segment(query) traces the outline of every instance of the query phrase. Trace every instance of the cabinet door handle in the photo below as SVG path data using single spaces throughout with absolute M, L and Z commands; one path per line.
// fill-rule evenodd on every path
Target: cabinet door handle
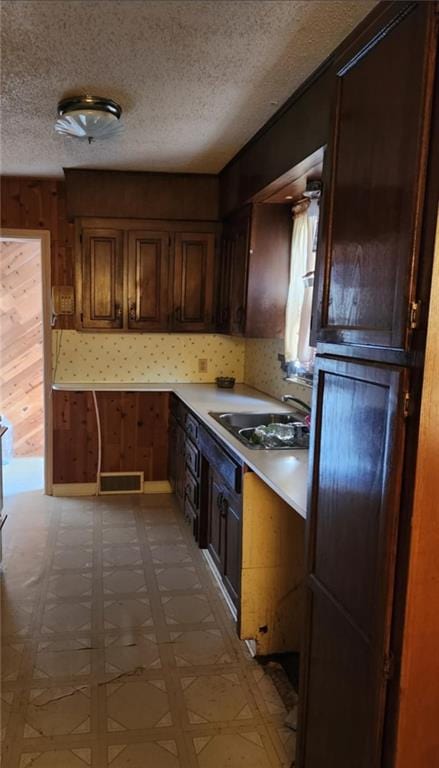
M 243 319 L 244 312 L 244 308 L 242 305 L 238 307 L 236 313 L 236 321 L 239 326 L 241 326 Z
M 176 322 L 181 322 L 181 306 L 179 306 L 175 308 L 174 313 L 174 318 Z
M 130 320 L 135 321 L 137 320 L 136 306 L 135 302 L 130 302 L 129 307 L 129 316 Z
M 115 306 L 115 316 L 117 320 L 121 319 L 122 315 L 122 311 L 121 307 L 119 303 L 116 303 Z
M 220 492 L 217 497 L 216 502 L 218 510 L 221 514 L 223 499 L 223 494 L 224 493 Z
M 224 519 L 225 518 L 227 517 L 228 507 L 228 503 L 226 499 L 223 495 L 222 497 L 221 502 L 221 510 L 220 508 L 221 515 Z

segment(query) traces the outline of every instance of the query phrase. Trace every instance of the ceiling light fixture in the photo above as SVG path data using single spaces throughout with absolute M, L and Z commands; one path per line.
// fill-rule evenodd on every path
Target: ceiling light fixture
M 89 95 L 67 97 L 58 103 L 58 118 L 55 123 L 55 131 L 60 134 L 76 138 L 80 140 L 87 140 L 89 144 L 94 140 L 110 138 L 119 133 L 122 128 L 120 121 L 122 110 L 121 106 L 111 99 Z

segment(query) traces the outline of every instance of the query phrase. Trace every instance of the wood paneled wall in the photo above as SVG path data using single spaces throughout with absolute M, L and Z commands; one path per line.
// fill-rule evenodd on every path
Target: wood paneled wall
M 51 231 L 51 270 L 52 284 L 63 285 L 74 285 L 73 274 L 74 268 L 73 255 L 74 233 L 73 224 L 68 222 L 66 214 L 65 182 L 53 179 L 18 177 L 1 177 L 1 226 L 10 229 L 42 229 Z M 73 315 L 57 318 L 57 328 L 74 328 Z
M 167 392 L 97 392 L 97 399 L 101 425 L 102 443 L 102 472 L 144 471 L 144 481 L 167 480 L 168 446 L 168 419 L 169 397 Z M 97 469 L 98 445 L 96 417 L 92 394 L 88 392 L 65 392 L 54 390 L 53 395 L 54 423 L 54 483 L 86 483 L 95 482 Z
M 0 358 L 1 362 L 0 381 L 0 413 L 13 424 L 13 452 L 16 457 L 44 456 L 43 328 L 42 321 L 42 291 L 41 250 L 39 241 L 26 241 L 4 241 L 0 243 Z

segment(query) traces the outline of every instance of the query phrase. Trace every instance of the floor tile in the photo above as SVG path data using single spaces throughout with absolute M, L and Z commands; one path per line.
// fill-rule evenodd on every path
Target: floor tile
M 68 547 L 79 546 L 91 547 L 93 543 L 93 528 L 60 528 L 57 537 L 57 545 L 61 547 L 64 546 Z
M 114 637 L 108 636 L 105 639 L 105 672 L 116 674 L 123 673 L 134 673 L 152 669 L 159 669 L 161 666 L 160 654 L 155 633 L 147 632 L 134 632 L 121 634 Z
M 42 680 L 74 677 L 80 675 L 89 675 L 91 671 L 92 650 L 90 639 L 79 638 L 56 641 L 43 641 L 38 643 L 32 675 L 34 679 Z
M 177 541 L 182 541 L 182 536 L 180 527 L 178 525 L 171 524 L 167 525 L 147 525 L 146 530 L 146 535 L 148 540 L 153 543 L 160 542 L 169 542 L 173 543 Z
M 171 591 L 182 591 L 197 590 L 202 588 L 195 566 L 190 565 L 185 566 L 176 566 L 155 568 L 155 572 L 158 585 L 158 589 L 162 592 Z
M 229 652 L 224 637 L 219 629 L 207 629 L 205 630 L 196 630 L 185 632 L 171 632 L 171 637 L 172 643 L 171 647 L 175 658 L 176 665 L 180 667 L 191 666 L 229 664 L 233 662 L 233 656 Z
M 88 747 L 80 747 L 76 746 L 71 749 L 59 749 L 43 752 L 30 752 L 22 754 L 19 768 L 84 768 L 84 766 L 92 766 L 92 750 Z
M 50 634 L 60 632 L 76 632 L 90 630 L 92 617 L 91 610 L 91 602 L 85 601 L 70 603 L 56 603 L 52 605 L 48 604 L 45 609 L 42 621 L 41 630 L 42 634 Z
M 172 740 L 162 740 L 157 742 L 118 745 L 108 747 L 108 761 L 110 768 L 183 768 L 178 757 L 178 750 L 176 742 Z
M 23 655 L 27 645 L 23 643 L 12 643 L 8 645 L 3 643 L 1 654 L 1 680 L 4 682 L 9 682 L 16 681 L 19 675 L 23 659 Z
M 91 548 L 77 547 L 73 547 L 69 548 L 62 548 L 55 550 L 53 562 L 53 570 L 76 569 L 81 570 L 91 568 L 93 564 L 93 551 Z
M 102 532 L 102 537 L 104 544 L 118 545 L 127 544 L 135 544 L 138 542 L 137 531 L 133 525 L 132 527 L 114 527 L 104 528 Z
M 24 729 L 24 738 L 32 738 L 43 736 L 49 737 L 77 733 L 90 733 L 90 691 L 85 685 L 80 688 L 64 687 L 45 689 L 32 689 L 24 717 L 25 722 Z
M 144 627 L 152 625 L 152 620 L 150 602 L 148 598 L 141 597 L 137 599 L 131 598 L 121 598 L 117 600 L 106 600 L 104 604 L 104 625 L 106 629 L 129 627 Z
M 165 727 L 173 724 L 165 680 L 138 680 L 111 684 L 106 685 L 107 705 L 107 727 L 109 731 L 139 730 L 143 729 Z
M 252 719 L 253 715 L 244 686 L 235 672 L 216 675 L 190 676 L 181 678 L 180 683 L 183 690 L 187 716 L 190 724 L 205 723 L 215 723 L 231 721 L 240 721 Z
M 75 597 L 80 598 L 90 596 L 92 589 L 92 578 L 91 574 L 83 573 L 85 574 L 66 574 L 53 576 L 49 581 L 47 594 L 49 598 L 57 598 L 61 599 L 67 597 Z
M 113 566 L 121 566 L 142 565 L 142 558 L 139 546 L 131 545 L 117 545 L 115 546 L 110 546 L 104 547 L 102 556 L 104 565 Z
M 181 624 L 213 623 L 215 621 L 208 598 L 203 594 L 197 594 L 193 595 L 189 595 L 162 597 L 161 601 L 165 617 L 166 623 L 170 625 Z
M 271 768 L 271 764 L 260 735 L 257 731 L 249 730 L 241 733 L 212 735 L 194 737 L 193 741 L 199 768 L 223 768 L 228 765 L 232 768 Z
M 178 563 L 191 563 L 192 561 L 188 548 L 185 543 L 178 544 L 155 544 L 151 545 L 152 561 L 157 564 Z
M 142 569 L 131 569 L 123 570 L 119 569 L 117 570 L 104 572 L 103 580 L 104 594 L 121 594 L 146 592 L 145 576 Z

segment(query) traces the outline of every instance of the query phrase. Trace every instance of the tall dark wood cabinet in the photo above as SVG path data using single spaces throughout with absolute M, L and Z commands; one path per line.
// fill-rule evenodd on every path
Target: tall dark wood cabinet
M 82 260 L 79 284 L 77 288 L 81 298 L 81 319 L 82 327 L 86 329 L 114 330 L 123 328 L 124 320 L 124 310 L 123 306 L 124 292 L 123 232 L 117 229 L 85 228 L 81 234 L 81 250 Z
M 417 321 L 417 273 L 421 241 L 421 227 L 427 164 L 434 74 L 433 3 L 394 3 L 372 34 L 369 30 L 351 45 L 337 64 L 335 98 L 331 140 L 325 163 L 321 234 L 318 252 L 313 335 L 316 341 L 407 350 Z
M 390 631 L 398 523 L 405 422 L 402 397 L 407 387 L 407 372 L 402 367 L 321 358 L 317 361 L 313 408 L 314 432 L 307 551 L 308 591 L 305 684 L 303 688 L 302 763 L 307 768 L 369 768 L 379 765 L 386 687 L 391 664 Z
M 334 106 L 331 137 L 325 160 L 322 210 L 317 257 L 312 336 L 318 344 L 313 398 L 311 463 L 307 527 L 306 621 L 299 701 L 298 768 L 384 768 L 393 765 L 391 723 L 395 721 L 398 694 L 400 617 L 404 602 L 404 554 L 410 530 L 410 500 L 417 431 L 416 397 L 422 378 L 423 313 L 432 250 L 426 239 L 428 206 L 429 163 L 436 41 L 434 3 L 398 2 L 381 4 L 356 37 L 352 34 L 334 68 Z

